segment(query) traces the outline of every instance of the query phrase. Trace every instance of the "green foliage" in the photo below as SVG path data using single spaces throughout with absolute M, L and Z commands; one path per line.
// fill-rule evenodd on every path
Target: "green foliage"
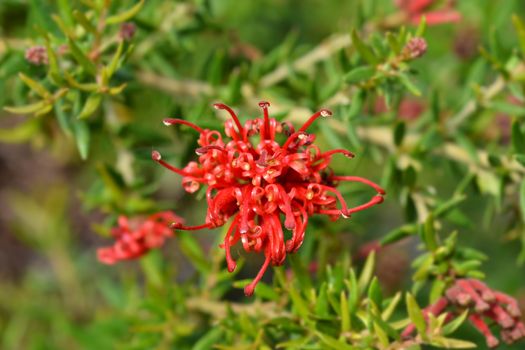
M 434 25 L 422 19 L 418 25 L 407 22 L 391 0 L 336 2 L 165 0 L 115 1 L 95 0 L 71 1 L 4 0 L 0 1 L 0 167 L 22 169 L 13 177 L 28 178 L 29 187 L 11 188 L 9 175 L 2 176 L 0 228 L 29 250 L 30 258 L 14 257 L 25 262 L 16 279 L 0 279 L 0 348 L 143 349 L 386 349 L 473 348 L 485 341 L 464 324 L 469 314 L 465 311 L 449 322 L 443 314 L 424 318 L 422 309 L 439 299 L 457 278 L 486 278 L 493 287 L 514 295 L 524 288 L 525 246 L 525 7 L 521 1 L 465 0 L 457 3 L 463 22 Z M 332 109 L 333 117 L 313 126 L 320 149 L 345 148 L 357 153 L 354 160 L 334 158 L 333 169 L 336 173 L 365 176 L 384 185 L 387 195 L 381 206 L 337 222 L 311 217 L 303 247 L 257 286 L 253 299 L 241 295 L 260 262 L 255 255 L 233 252 L 239 259 L 235 273 L 226 271 L 221 243 L 226 232 L 178 233 L 165 249 L 151 252 L 139 262 L 125 262 L 109 268 L 96 263 L 96 247 L 105 243 L 119 215 L 138 216 L 172 208 L 189 223 L 202 222 L 206 208 L 206 191 L 198 192 L 198 202 L 185 197 L 177 175 L 168 174 L 151 162 L 151 148 L 160 148 L 168 161 L 180 167 L 195 158 L 196 136 L 184 126 L 164 128 L 162 118 L 180 117 L 206 128 L 221 130 L 224 121 L 214 114 L 210 104 L 219 101 L 231 104 L 241 117 L 260 117 L 257 101 L 268 100 L 275 118 L 298 125 L 309 112 L 324 107 Z M 23 163 L 16 152 L 27 143 L 38 156 L 49 153 L 61 175 L 45 174 L 45 165 Z M 48 64 L 31 64 L 24 57 L 25 50 L 42 45 Z M 369 195 L 349 185 L 340 184 L 341 193 L 354 205 Z M 412 56 L 407 47 L 413 38 L 424 38 L 429 46 L 425 54 Z M 418 331 L 408 338 L 401 333 L 411 323 Z M 86 238 L 86 231 L 99 233 L 102 239 Z M 363 242 L 379 242 L 371 252 Z M 131 22 L 137 32 L 123 33 Z M 502 349 L 521 349 L 520 344 Z

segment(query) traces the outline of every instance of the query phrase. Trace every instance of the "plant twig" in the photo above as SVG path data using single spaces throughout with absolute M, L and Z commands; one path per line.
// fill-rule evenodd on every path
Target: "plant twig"
M 305 71 L 317 63 L 329 58 L 336 52 L 351 45 L 351 39 L 349 34 L 337 34 L 324 41 L 318 46 L 303 56 L 292 63 L 285 63 L 276 68 L 275 70 L 262 77 L 260 81 L 260 86 L 264 88 L 274 85 L 287 77 L 291 71 Z

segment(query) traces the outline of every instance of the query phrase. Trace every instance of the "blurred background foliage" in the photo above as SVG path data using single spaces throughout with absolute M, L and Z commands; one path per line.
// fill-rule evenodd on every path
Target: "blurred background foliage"
M 362 349 L 381 343 L 384 349 L 396 349 L 396 333 L 418 314 L 411 291 L 423 307 L 443 291 L 443 266 L 463 276 L 485 278 L 488 285 L 516 297 L 525 306 L 525 130 L 522 123 L 525 116 L 525 4 L 521 1 L 462 0 L 455 5 L 463 20 L 435 26 L 411 25 L 391 0 L 320 1 L 316 0 L 199 1 L 1 0 L 0 5 L 0 105 L 5 108 L 0 114 L 0 347 L 7 349 L 212 349 L 331 348 Z M 331 108 L 335 115 L 314 125 L 321 149 L 346 148 L 358 154 L 354 160 L 336 159 L 333 168 L 338 173 L 363 176 L 382 184 L 389 195 L 383 205 L 335 223 L 313 218 L 302 250 L 266 277 L 252 299 L 242 297 L 242 288 L 261 262 L 261 257 L 238 252 L 244 259 L 234 274 L 227 274 L 218 245 L 225 232 L 179 233 L 160 251 L 153 251 L 141 260 L 108 267 L 97 263 L 95 248 L 105 243 L 118 214 L 141 215 L 170 208 L 191 223 L 201 223 L 206 204 L 185 194 L 176 175 L 164 171 L 149 158 L 153 147 L 179 166 L 194 158 L 195 134 L 161 125 L 164 117 L 181 117 L 207 127 L 221 130 L 223 121 L 210 107 L 216 100 L 233 105 L 243 120 L 259 115 L 257 101 L 270 100 L 272 116 L 298 124 L 319 107 Z M 405 45 L 414 36 L 424 36 L 429 47 L 422 57 L 402 58 Z M 48 64 L 31 64 L 24 55 L 28 47 L 43 46 Z M 454 333 L 454 338 L 484 345 L 484 338 L 465 325 Z M 341 190 L 350 203 L 361 203 L 367 194 L 345 186 Z M 439 337 L 449 336 L 437 330 L 433 344 L 440 349 Z M 451 248 L 446 255 L 434 254 L 441 245 Z M 123 23 L 133 23 L 133 33 L 124 33 Z M 520 344 L 501 349 L 520 349 Z

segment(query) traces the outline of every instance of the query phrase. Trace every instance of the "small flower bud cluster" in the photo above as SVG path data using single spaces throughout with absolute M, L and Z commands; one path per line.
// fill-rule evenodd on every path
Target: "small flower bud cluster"
M 406 45 L 403 50 L 403 54 L 409 59 L 416 59 L 421 57 L 426 53 L 427 49 L 427 44 L 426 40 L 420 37 L 415 37 L 411 39 L 410 39 L 408 43 Z
M 109 247 L 99 248 L 97 252 L 99 261 L 106 264 L 113 264 L 122 260 L 126 260 L 135 259 L 145 254 L 151 249 L 158 248 L 164 244 L 165 240 L 174 234 L 170 226 L 173 222 L 181 222 L 182 219 L 171 212 L 166 211 L 151 215 L 145 219 L 136 218 L 130 219 L 125 216 L 118 217 L 118 226 L 112 229 L 111 234 L 116 240 L 115 244 Z
M 35 46 L 28 48 L 25 53 L 25 59 L 30 63 L 36 65 L 47 65 L 48 63 L 48 57 L 47 50 L 45 47 L 41 46 Z
M 487 285 L 480 281 L 475 279 L 458 279 L 453 286 L 446 291 L 445 296 L 441 298 L 436 302 L 423 310 L 427 319 L 429 314 L 438 315 L 444 312 L 448 313 L 446 322 L 450 322 L 454 317 L 462 313 L 466 309 L 470 310 L 468 318 L 470 322 L 485 337 L 488 348 L 493 348 L 499 345 L 499 341 L 492 333 L 489 327 L 489 323 L 494 323 L 501 329 L 500 333 L 502 340 L 508 344 L 511 344 L 521 339 L 525 338 L 525 325 L 521 319 L 522 315 L 519 307 L 517 301 L 513 298 L 503 293 L 490 289 Z M 410 325 L 403 331 L 403 336 L 409 336 L 415 329 L 415 325 Z
M 130 41 L 134 36 L 136 32 L 136 26 L 135 24 L 130 22 L 126 22 L 121 25 L 119 33 L 119 37 L 123 40 L 126 41 Z

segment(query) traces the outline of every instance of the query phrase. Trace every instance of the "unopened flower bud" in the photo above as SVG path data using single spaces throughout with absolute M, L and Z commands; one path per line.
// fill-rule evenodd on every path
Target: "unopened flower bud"
M 404 49 L 409 59 L 415 59 L 421 57 L 426 53 L 427 49 L 427 44 L 426 40 L 420 37 L 414 37 L 407 43 Z
M 25 53 L 25 58 L 28 62 L 33 64 L 36 65 L 47 65 L 48 63 L 48 57 L 46 48 L 42 46 L 35 46 L 28 48 Z
M 122 40 L 127 41 L 131 40 L 135 34 L 136 30 L 136 26 L 134 23 L 128 22 L 122 24 L 120 29 L 119 36 Z

